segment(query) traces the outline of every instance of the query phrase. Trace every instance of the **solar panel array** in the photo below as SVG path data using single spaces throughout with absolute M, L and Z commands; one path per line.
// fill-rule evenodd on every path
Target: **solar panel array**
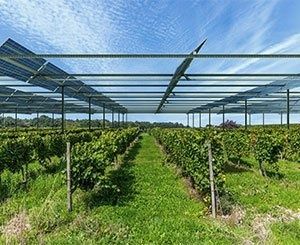
M 98 100 L 92 100 L 93 105 L 103 107 L 104 102 L 106 108 L 111 109 L 113 108 L 116 112 L 125 113 L 126 109 L 109 98 L 103 95 L 96 90 L 88 86 L 83 86 L 85 84 L 53 64 L 41 58 L 27 59 L 29 58 L 3 59 L 0 59 L 0 74 L 28 83 L 32 84 L 47 90 L 50 92 L 61 93 L 62 91 L 62 86 L 64 86 L 64 95 L 78 100 L 88 102 L 90 94 L 97 95 L 101 102 Z M 8 55 L 27 54 L 34 55 L 34 53 L 24 47 L 11 39 L 8 39 L 0 48 L 0 54 Z M 46 96 L 35 97 L 35 100 L 40 99 L 39 103 L 41 104 L 40 108 L 41 112 L 57 111 L 57 109 L 49 104 L 50 98 L 45 98 Z M 74 113 L 78 113 L 83 111 L 87 111 L 87 109 L 81 106 L 76 106 L 76 104 L 69 105 L 66 103 L 66 109 L 72 108 Z M 14 102 L 20 107 L 24 101 L 19 99 L 14 99 Z M 8 93 L 2 86 L 0 89 L 0 93 Z M 11 97 L 12 97 L 18 93 L 20 95 L 21 91 L 13 91 Z M 56 76 L 60 79 L 52 79 L 52 75 Z M 21 94 L 25 95 L 26 91 Z M 65 80 L 68 78 L 73 80 Z
M 21 81 L 36 88 L 42 88 L 42 91 L 27 91 L 11 86 L 7 86 L 0 81 L 0 112 L 14 112 L 15 107 L 21 113 L 45 112 L 61 113 L 62 103 L 62 91 L 65 97 L 65 111 L 72 113 L 90 113 L 89 103 L 93 104 L 91 112 L 102 112 L 104 105 L 106 110 L 122 113 L 205 113 L 209 111 L 215 113 L 245 113 L 245 101 L 247 101 L 247 112 L 252 113 L 278 113 L 287 111 L 286 90 L 300 87 L 300 74 L 290 75 L 286 77 L 282 74 L 264 74 L 263 78 L 254 74 L 239 74 L 245 77 L 237 78 L 238 74 L 189 74 L 185 74 L 185 70 L 176 77 L 176 86 L 171 82 L 179 68 L 175 69 L 175 74 L 70 74 L 44 59 L 42 55 L 35 57 L 36 54 L 9 38 L 0 48 L 0 77 L 5 76 L 14 79 L 12 83 L 16 81 Z M 300 101 L 296 92 L 291 91 L 290 100 L 290 112 L 300 112 Z M 95 87 L 110 87 L 109 91 L 99 92 Z M 23 57 L 5 57 L 1 55 L 21 56 Z M 85 82 L 89 77 L 93 84 Z M 191 62 L 191 58 L 186 58 Z

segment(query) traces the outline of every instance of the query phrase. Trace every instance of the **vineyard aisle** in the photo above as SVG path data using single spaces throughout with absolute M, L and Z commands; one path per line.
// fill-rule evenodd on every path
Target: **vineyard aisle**
M 131 164 L 134 178 L 134 188 L 135 193 L 132 200 L 123 205 L 112 207 L 102 207 L 97 210 L 100 220 L 104 217 L 118 227 L 123 227 L 125 235 L 122 240 L 123 242 L 146 243 L 153 243 L 157 244 L 168 243 L 195 244 L 211 242 L 232 242 L 232 237 L 227 233 L 220 231 L 219 227 L 212 225 L 210 221 L 206 220 L 202 214 L 204 211 L 204 206 L 197 201 L 190 198 L 187 189 L 182 180 L 175 172 L 172 168 L 163 164 L 164 156 L 154 138 L 147 134 L 143 134 L 139 143 L 137 153 Z
M 28 191 L 15 189 L 21 178 L 20 174 L 5 174 L 5 179 L 9 180 L 15 190 L 11 197 L 6 199 L 0 206 L 0 245 L 13 241 L 12 233 L 18 232 L 20 226 L 28 231 L 18 235 L 16 244 L 20 243 L 33 244 L 232 244 L 236 243 L 236 236 L 224 225 L 207 217 L 204 205 L 200 202 L 191 198 L 188 193 L 187 188 L 182 179 L 178 176 L 173 168 L 164 164 L 164 156 L 153 137 L 147 134 L 142 134 L 140 139 L 130 151 L 120 169 L 112 176 L 112 180 L 119 187 L 118 200 L 114 199 L 111 192 L 106 193 L 107 200 L 82 191 L 78 189 L 73 193 L 73 211 L 69 213 L 66 208 L 66 187 L 64 173 L 60 171 L 54 174 L 47 174 L 40 171 L 38 163 L 30 165 L 31 171 L 36 177 L 30 182 Z

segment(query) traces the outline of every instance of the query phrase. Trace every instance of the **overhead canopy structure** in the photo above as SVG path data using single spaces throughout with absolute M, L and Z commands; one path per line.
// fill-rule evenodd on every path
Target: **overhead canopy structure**
M 17 109 L 18 113 L 63 113 L 93 113 L 110 111 L 121 114 L 132 113 L 265 113 L 300 112 L 300 94 L 297 90 L 300 85 L 300 73 L 280 73 L 262 74 L 258 73 L 238 74 L 208 73 L 195 74 L 187 73 L 193 59 L 242 59 L 247 58 L 274 59 L 300 59 L 300 54 L 198 54 L 205 42 L 201 43 L 191 54 L 36 54 L 13 40 L 9 39 L 0 46 L 0 113 L 14 113 Z M 71 58 L 84 59 L 111 59 L 122 58 L 137 59 L 184 58 L 184 60 L 173 73 L 155 74 L 115 74 L 96 74 L 92 73 L 72 74 L 65 71 L 44 58 L 65 59 Z
M 9 77 L 14 78 L 27 84 L 31 84 L 41 88 L 45 89 L 48 94 L 53 93 L 57 93 L 61 94 L 63 89 L 64 95 L 77 100 L 89 103 L 89 95 L 97 96 L 97 99 L 93 99 L 93 105 L 103 107 L 104 103 L 107 108 L 122 113 L 126 113 L 126 108 L 123 107 L 89 86 L 87 86 L 82 82 L 56 66 L 42 58 L 35 58 L 31 59 L 25 58 L 19 58 L 15 59 L 11 58 L 0 58 L 0 74 Z M 11 39 L 8 39 L 0 48 L 0 55 L 35 55 L 34 53 Z M 50 98 L 44 94 L 42 100 L 40 103 L 41 107 L 40 112 L 48 112 L 52 110 L 48 102 Z M 73 113 L 82 112 L 82 106 L 73 107 Z M 13 92 L 10 97 L 15 96 Z M 55 113 L 55 106 L 52 109 Z M 3 94 L 4 91 L 0 90 Z M 53 79 L 54 76 L 57 79 Z

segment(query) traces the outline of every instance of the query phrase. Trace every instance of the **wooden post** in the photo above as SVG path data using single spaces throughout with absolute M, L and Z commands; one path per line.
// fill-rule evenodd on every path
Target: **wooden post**
M 208 153 L 209 171 L 210 184 L 211 192 L 211 198 L 212 214 L 213 218 L 216 218 L 216 202 L 215 193 L 214 178 L 212 158 L 211 142 L 209 140 L 208 145 Z
M 67 208 L 70 213 L 72 210 L 72 198 L 71 181 L 71 149 L 70 142 L 67 142 L 67 150 L 66 154 L 67 166 Z

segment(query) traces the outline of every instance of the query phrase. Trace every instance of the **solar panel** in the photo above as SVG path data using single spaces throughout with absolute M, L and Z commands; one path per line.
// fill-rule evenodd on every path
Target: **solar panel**
M 51 110 L 51 111 L 55 110 L 57 113 L 61 113 L 61 101 L 52 99 L 47 97 L 35 95 L 35 94 L 28 92 L 21 91 L 6 87 L 1 86 L 0 89 L 0 94 L 1 94 L 0 98 L 1 108 L 9 106 L 13 103 L 13 107 L 14 109 L 18 108 L 18 109 L 23 106 L 26 106 L 32 108 L 33 106 L 37 112 L 37 107 L 39 112 L 45 112 Z M 87 112 L 86 107 L 72 103 L 66 103 L 65 101 L 65 108 L 73 109 L 75 113 L 76 112 L 79 111 L 83 111 Z
M 67 81 L 63 84 L 67 85 L 64 89 L 65 95 L 87 102 L 89 100 L 87 96 L 82 93 L 90 94 L 89 93 L 97 94 L 97 96 L 101 96 L 105 101 L 113 102 L 112 106 L 116 108 L 122 109 L 122 112 L 126 112 L 125 108 L 113 101 L 96 90 L 88 86 L 79 87 L 82 85 L 86 85 L 82 81 L 78 80 L 74 77 L 70 77 L 69 74 L 51 63 L 45 63 L 48 62 L 44 59 L 38 58 L 31 59 L 20 58 L 14 59 L 2 60 L 0 64 L 0 73 L 5 75 L 22 81 L 26 81 L 37 86 L 42 87 L 51 91 L 61 92 L 59 87 L 66 78 L 69 77 L 73 79 L 72 81 Z M 34 55 L 34 53 L 11 39 L 8 39 L 0 48 L 0 54 L 29 54 Z M 40 75 L 53 75 L 57 76 L 62 80 L 55 80 L 50 77 L 42 76 Z M 103 102 L 100 103 L 95 101 L 92 103 L 99 106 L 103 106 Z M 76 93 L 80 89 L 81 94 Z M 70 86 L 74 86 L 73 88 Z
M 286 78 L 284 79 L 275 81 L 265 85 L 265 86 L 261 87 L 257 87 L 246 91 L 240 92 L 235 95 L 226 97 L 222 99 L 208 104 L 200 107 L 195 108 L 190 111 L 190 113 L 196 112 L 200 112 L 202 110 L 209 109 L 218 106 L 220 106 L 220 102 L 221 103 L 225 105 L 229 103 L 235 103 L 242 100 L 247 100 L 256 97 L 260 97 L 277 92 L 282 91 L 286 91 L 287 89 L 291 89 L 296 87 L 300 87 L 300 80 L 296 80 L 293 78 Z
M 1 47 L 0 50 L 0 54 L 29 54 L 34 55 L 34 53 L 28 49 L 9 38 Z M 37 70 L 36 71 L 47 61 L 45 59 L 41 58 L 30 59 L 24 58 L 20 58 L 16 59 L 12 59 L 23 65 L 28 67 L 33 70 Z

